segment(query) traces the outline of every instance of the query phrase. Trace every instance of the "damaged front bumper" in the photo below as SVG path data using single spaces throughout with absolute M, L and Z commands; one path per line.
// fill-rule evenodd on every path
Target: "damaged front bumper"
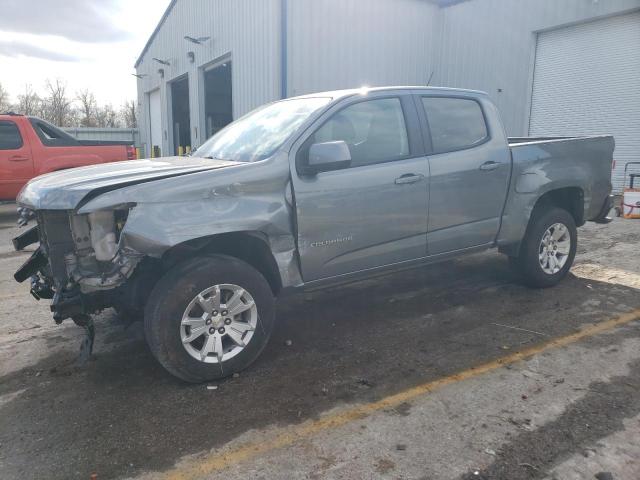
M 132 275 L 134 270 L 144 256 L 128 248 L 118 249 L 109 261 L 99 261 L 85 232 L 78 234 L 78 219 L 72 212 L 50 211 L 37 213 L 38 224 L 13 239 L 14 248 L 19 251 L 39 242 L 39 246 L 30 257 L 14 274 L 15 280 L 21 283 L 29 279 L 31 284 L 30 293 L 37 299 L 51 299 L 51 309 L 55 321 L 59 323 L 68 318 L 74 319 L 95 313 L 105 308 L 113 306 L 117 301 L 117 293 Z

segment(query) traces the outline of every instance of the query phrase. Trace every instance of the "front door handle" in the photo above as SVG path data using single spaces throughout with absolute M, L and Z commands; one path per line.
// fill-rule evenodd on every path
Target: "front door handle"
M 496 169 L 500 167 L 503 163 L 492 161 L 487 161 L 480 166 L 478 169 L 487 171 Z
M 28 161 L 29 159 L 29 157 L 22 156 L 18 155 L 14 155 L 16 156 L 9 157 L 9 161 L 19 162 L 20 161 Z
M 404 174 L 401 176 L 395 179 L 395 184 L 400 185 L 405 184 L 409 184 L 418 182 L 424 179 L 424 175 L 420 174 L 415 174 L 407 173 L 409 174 Z

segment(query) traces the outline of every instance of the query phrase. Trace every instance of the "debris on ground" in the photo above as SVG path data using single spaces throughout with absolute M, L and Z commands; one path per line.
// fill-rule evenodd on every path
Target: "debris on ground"
M 216 385 L 208 385 L 207 388 L 207 390 L 217 390 L 218 388 L 218 386 Z
M 596 474 L 595 477 L 598 480 L 614 480 L 614 478 L 611 472 L 600 472 Z
M 287 340 L 284 342 L 285 346 L 290 346 L 292 345 L 292 341 L 288 339 L 289 340 Z
M 233 378 L 237 378 L 241 375 L 240 374 L 236 372 L 236 374 L 235 372 L 232 376 Z
M 88 361 L 92 355 L 95 337 L 95 328 L 93 320 L 90 316 L 82 315 L 74 318 L 74 322 L 78 325 L 83 327 L 85 331 L 85 335 L 80 346 L 80 351 L 76 363 L 79 367 L 84 366 Z
M 385 474 L 389 472 L 394 469 L 395 469 L 395 463 L 392 461 L 388 459 L 384 458 L 380 458 L 376 461 L 375 465 L 376 471 L 381 474 Z
M 550 335 L 543 333 L 536 331 L 510 325 L 497 323 L 491 323 L 491 325 L 493 325 L 506 328 L 525 332 L 547 337 Z
M 397 444 L 396 446 L 396 450 L 401 451 L 405 451 L 407 448 L 408 447 L 404 444 Z
M 359 378 L 356 383 L 360 385 L 365 386 L 370 388 L 374 387 L 374 384 L 370 381 L 364 378 Z
M 487 454 L 492 456 L 496 456 L 496 451 L 490 448 L 487 448 L 483 451 Z

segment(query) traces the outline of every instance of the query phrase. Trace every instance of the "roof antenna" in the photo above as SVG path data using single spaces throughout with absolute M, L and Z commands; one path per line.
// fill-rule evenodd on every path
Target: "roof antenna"
M 435 72 L 435 70 L 432 70 L 431 74 L 430 74 L 427 84 L 428 87 L 431 83 L 431 81 Z

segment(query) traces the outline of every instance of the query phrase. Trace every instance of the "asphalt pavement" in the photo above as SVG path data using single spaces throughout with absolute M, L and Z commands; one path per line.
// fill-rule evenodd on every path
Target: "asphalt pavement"
M 13 252 L 9 239 L 17 233 L 12 205 L 1 206 L 0 212 L 0 479 L 89 479 L 94 472 L 99 480 L 116 478 L 165 479 L 219 478 L 290 479 L 589 479 L 609 473 L 613 479 L 640 479 L 640 221 L 617 219 L 608 226 L 590 224 L 579 230 L 579 253 L 569 278 L 553 289 L 533 290 L 520 285 L 501 254 L 491 252 L 320 292 L 286 298 L 278 304 L 277 328 L 262 358 L 236 378 L 204 385 L 186 385 L 167 374 L 153 359 L 144 342 L 140 322 L 124 325 L 111 309 L 98 315 L 95 353 L 87 365 L 76 364 L 83 331 L 71 323 L 54 325 L 46 302 L 31 298 L 27 285 L 15 283 L 11 275 L 29 254 Z

